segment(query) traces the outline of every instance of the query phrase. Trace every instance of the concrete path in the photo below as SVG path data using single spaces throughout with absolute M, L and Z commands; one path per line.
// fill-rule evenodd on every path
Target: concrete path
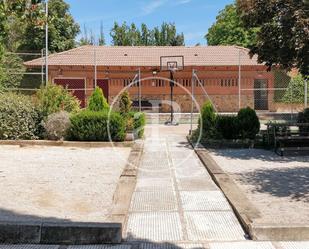
M 158 132 L 147 132 L 141 164 L 139 170 L 136 189 L 133 194 L 126 227 L 126 241 L 153 241 L 162 242 L 164 241 L 182 243 L 192 242 L 199 243 L 214 241 L 244 241 L 246 236 L 230 206 L 223 194 L 215 184 L 195 153 L 187 143 L 185 134 L 177 133 L 177 128 L 162 126 Z

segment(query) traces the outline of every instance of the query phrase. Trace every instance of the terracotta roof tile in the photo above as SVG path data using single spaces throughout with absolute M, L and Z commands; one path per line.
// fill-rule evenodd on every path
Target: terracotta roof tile
M 55 54 L 49 56 L 49 65 L 66 65 L 70 66 L 75 65 L 94 66 L 95 53 L 98 66 L 160 66 L 160 56 L 177 56 L 182 55 L 184 56 L 185 66 L 221 66 L 238 65 L 239 61 L 239 51 L 241 51 L 241 65 L 260 65 L 257 61 L 257 57 L 250 58 L 249 54 L 249 50 L 241 47 L 233 46 L 206 46 L 184 47 L 152 47 L 104 46 L 82 46 L 77 48 L 63 52 Z M 41 58 L 30 61 L 24 63 L 27 66 L 40 66 L 45 63 Z

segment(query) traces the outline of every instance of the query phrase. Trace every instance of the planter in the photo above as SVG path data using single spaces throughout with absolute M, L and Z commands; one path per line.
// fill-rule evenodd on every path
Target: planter
M 135 136 L 134 132 L 127 132 L 126 135 L 125 141 L 134 141 L 135 140 Z

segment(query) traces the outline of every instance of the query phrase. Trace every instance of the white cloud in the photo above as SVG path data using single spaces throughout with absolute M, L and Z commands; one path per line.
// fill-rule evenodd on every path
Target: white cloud
M 176 5 L 180 5 L 189 3 L 193 0 L 178 0 L 177 2 L 176 0 Z
M 146 5 L 142 8 L 144 16 L 145 15 L 147 15 L 152 13 L 158 9 L 159 8 L 163 6 L 167 1 L 168 0 L 153 0 L 153 1 Z

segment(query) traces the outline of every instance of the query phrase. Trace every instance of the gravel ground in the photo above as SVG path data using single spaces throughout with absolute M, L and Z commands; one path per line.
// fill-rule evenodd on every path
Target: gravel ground
M 250 150 L 235 149 L 231 150 L 214 150 L 210 153 L 219 166 L 231 175 L 234 180 L 247 195 L 254 205 L 258 208 L 262 215 L 260 219 L 255 220 L 256 223 L 273 223 L 282 225 L 287 224 L 309 224 L 309 156 L 287 156 L 283 157 L 277 156 L 274 152 L 270 151 L 254 149 Z
M 0 221 L 8 220 L 27 221 L 53 221 L 58 222 L 65 221 L 98 222 L 106 221 L 112 204 L 112 199 L 118 180 L 128 158 L 130 152 L 130 148 L 93 148 L 89 149 L 75 148 L 49 147 L 25 147 L 21 148 L 17 146 L 0 146 Z

